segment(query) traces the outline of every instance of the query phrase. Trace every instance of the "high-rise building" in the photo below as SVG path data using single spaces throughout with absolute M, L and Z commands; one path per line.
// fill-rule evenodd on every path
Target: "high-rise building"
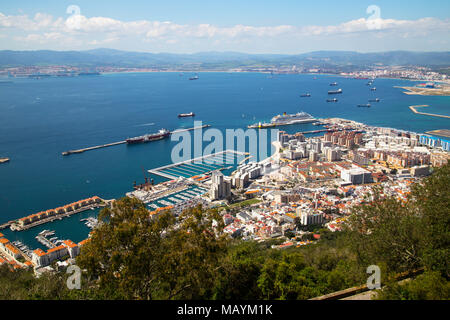
M 217 171 L 213 171 L 211 178 L 211 183 L 210 196 L 211 200 L 216 200 L 229 198 L 231 195 L 231 182 L 224 178 L 224 176 L 220 171 L 216 170 Z

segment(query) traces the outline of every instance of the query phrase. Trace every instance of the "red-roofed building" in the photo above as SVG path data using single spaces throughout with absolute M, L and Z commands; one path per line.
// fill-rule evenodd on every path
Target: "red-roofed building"
M 63 246 L 66 246 L 69 254 L 71 258 L 74 258 L 79 254 L 80 250 L 79 246 L 72 241 L 70 240 L 67 240 L 63 241 Z

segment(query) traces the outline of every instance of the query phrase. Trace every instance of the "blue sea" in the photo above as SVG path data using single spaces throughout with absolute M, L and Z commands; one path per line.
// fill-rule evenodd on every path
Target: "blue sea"
M 271 75 L 255 73 L 206 73 L 199 73 L 199 80 L 188 81 L 189 74 L 169 73 L 143 73 L 109 74 L 68 78 L 13 79 L 11 83 L 0 83 L 0 157 L 9 157 L 12 161 L 0 165 L 0 223 L 40 211 L 53 208 L 95 195 L 105 199 L 119 198 L 132 189 L 133 182 L 143 183 L 146 170 L 171 163 L 170 153 L 176 142 L 167 139 L 134 146 L 120 145 L 62 157 L 60 152 L 118 141 L 166 128 L 170 130 L 192 127 L 195 119 L 220 130 L 242 128 L 259 121 L 269 121 L 275 114 L 305 111 L 316 117 L 341 117 L 370 124 L 420 132 L 436 129 L 450 129 L 450 119 L 431 117 L 412 113 L 407 106 L 427 104 L 426 112 L 450 115 L 450 97 L 415 96 L 402 93 L 402 89 L 393 87 L 415 85 L 409 80 L 375 79 L 376 91 L 370 91 L 366 81 L 327 75 Z M 60 238 L 70 237 L 76 242 L 86 237 L 88 230 L 81 222 L 82 228 L 69 227 L 69 222 L 83 218 L 79 215 L 43 227 L 30 229 L 28 238 L 43 229 L 61 229 Z M 279 128 L 291 132 L 313 130 L 318 128 L 309 124 Z M 356 104 L 366 104 L 371 98 L 381 98 L 380 103 L 372 102 L 372 108 L 357 108 Z M 196 114 L 195 118 L 177 118 L 178 113 L 192 112 Z M 24 238 L 20 234 L 2 230 L 13 240 Z M 343 94 L 329 96 L 326 91 L 342 88 Z M 338 98 L 338 103 L 326 103 L 327 98 Z M 305 92 L 312 94 L 310 98 L 299 98 Z M 337 87 L 328 86 L 332 82 L 339 82 Z M 154 176 L 156 182 L 163 180 Z

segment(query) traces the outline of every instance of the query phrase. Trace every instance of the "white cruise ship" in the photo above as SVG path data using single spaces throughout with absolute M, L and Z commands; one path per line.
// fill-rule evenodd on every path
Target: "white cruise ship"
M 313 117 L 309 114 L 305 112 L 298 112 L 300 113 L 293 114 L 289 114 L 283 113 L 282 115 L 278 115 L 274 117 L 271 119 L 271 123 L 276 124 L 274 125 L 287 124 L 300 123 L 313 122 L 315 121 L 314 117 Z
M 301 112 L 294 114 L 286 114 L 286 112 L 285 111 L 282 115 L 278 115 L 272 118 L 270 123 L 261 123 L 250 125 L 249 124 L 248 128 L 264 128 L 276 126 L 281 125 L 287 125 L 299 123 L 306 123 L 315 122 L 316 120 L 314 117 L 309 114 L 305 112 Z

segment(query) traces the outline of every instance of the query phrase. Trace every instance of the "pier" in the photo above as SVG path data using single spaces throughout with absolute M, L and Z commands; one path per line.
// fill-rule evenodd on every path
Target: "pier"
M 44 245 L 48 248 L 51 249 L 51 248 L 55 248 L 56 246 L 55 244 L 50 241 L 45 237 L 41 235 L 38 235 L 36 238 L 38 242 L 39 242 Z
M 6 228 L 10 227 L 10 226 L 12 223 L 12 221 L 10 221 L 6 223 L 0 225 L 0 230 L 6 229 Z
M 435 114 L 422 112 L 417 111 L 417 108 L 422 107 L 429 107 L 429 105 L 416 105 L 414 106 L 409 106 L 409 107 L 414 113 L 418 114 L 431 116 L 445 118 L 450 118 L 450 116 L 444 115 Z
M 62 155 L 65 156 L 73 154 L 77 154 L 92 150 L 109 147 L 127 143 L 126 142 L 126 140 L 122 140 L 124 141 L 120 141 L 101 145 L 84 148 L 62 152 Z M 201 126 L 184 129 L 178 129 L 170 132 L 170 134 L 178 133 L 182 132 L 189 131 L 206 128 L 206 127 L 210 127 L 210 125 L 203 125 Z
M 105 206 L 101 204 L 93 204 L 95 205 L 90 205 L 74 210 L 70 212 L 59 214 L 56 216 L 54 216 L 37 221 L 27 225 L 22 226 L 14 225 L 10 224 L 10 229 L 13 231 L 21 231 L 29 229 L 36 226 L 40 225 L 57 220 L 62 220 L 62 218 L 68 217 L 74 214 L 82 212 L 88 210 L 92 208 L 97 208 L 103 206 Z

